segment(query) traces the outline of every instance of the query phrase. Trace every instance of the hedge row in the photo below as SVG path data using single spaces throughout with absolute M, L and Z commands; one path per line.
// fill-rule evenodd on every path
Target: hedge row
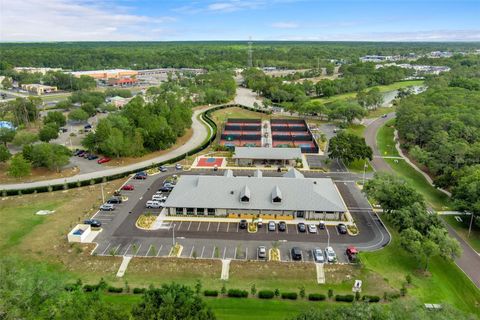
M 353 302 L 355 297 L 353 296 L 355 295 L 348 294 L 346 295 L 336 295 L 335 297 L 335 301 L 344 302 Z
M 378 302 L 380 301 L 380 297 L 378 296 L 368 295 L 364 295 L 362 298 L 362 300 L 370 302 Z
M 274 291 L 268 290 L 262 290 L 258 292 L 258 297 L 261 299 L 272 299 L 274 296 Z
M 144 288 L 134 288 L 133 291 L 134 294 L 141 294 L 145 293 L 146 289 Z
M 248 297 L 248 292 L 246 290 L 234 289 L 229 289 L 227 293 L 228 298 L 229 297 L 240 298 L 244 298 Z
M 326 299 L 326 295 L 317 293 L 313 293 L 308 295 L 308 300 L 313 301 L 322 301 Z
M 205 290 L 204 293 L 205 296 L 212 297 L 217 297 L 218 295 L 218 290 Z
M 117 287 L 109 286 L 107 289 L 108 292 L 113 293 L 121 293 L 123 292 L 123 288 L 121 287 Z
M 296 300 L 298 296 L 299 295 L 295 292 L 283 292 L 285 293 L 281 293 L 281 298 L 284 299 Z

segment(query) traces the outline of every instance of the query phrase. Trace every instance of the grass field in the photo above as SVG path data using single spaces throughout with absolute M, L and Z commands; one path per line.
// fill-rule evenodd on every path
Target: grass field
M 411 86 L 418 86 L 423 85 L 423 80 L 412 80 L 410 81 L 404 81 L 398 82 L 388 85 L 377 86 L 366 89 L 369 90 L 373 88 L 378 88 L 382 92 L 397 90 L 401 88 L 405 88 Z M 357 92 L 352 92 L 333 96 L 326 98 L 320 98 L 312 99 L 312 101 L 319 101 L 322 103 L 328 103 L 340 100 L 344 100 L 355 99 Z
M 398 233 L 392 232 L 393 239 L 390 245 L 380 251 L 367 253 L 361 253 L 362 262 L 366 268 L 383 275 L 388 283 L 397 288 L 400 289 L 408 274 L 412 276 L 412 284 L 407 287 L 408 295 L 414 296 L 424 303 L 448 303 L 459 309 L 475 314 L 480 314 L 480 292 L 461 270 L 452 262 L 446 261 L 438 257 L 432 259 L 429 266 L 429 275 L 425 275 L 419 271 L 419 265 L 415 258 L 400 247 L 398 241 Z
M 384 159 L 391 166 L 395 173 L 402 177 L 424 196 L 426 201 L 436 210 L 446 210 L 450 208 L 450 200 L 448 196 L 442 192 L 431 186 L 421 173 L 418 172 L 403 160 L 393 159 Z M 390 120 L 383 126 L 379 130 L 377 134 L 377 143 L 380 153 L 385 156 L 399 156 L 394 143 L 394 135 L 393 120 Z
M 459 215 L 463 222 L 458 222 L 453 215 L 447 215 L 442 217 L 456 230 L 456 231 L 464 240 L 468 242 L 477 253 L 480 253 L 480 229 L 473 224 L 472 231 L 469 238 L 468 234 L 469 226 L 471 220 L 470 216 L 466 215 Z
M 258 119 L 269 119 L 270 117 L 269 115 L 262 113 L 248 110 L 238 107 L 233 107 L 229 108 L 225 108 L 212 112 L 212 118 L 217 124 L 221 125 L 229 118 L 235 118 Z

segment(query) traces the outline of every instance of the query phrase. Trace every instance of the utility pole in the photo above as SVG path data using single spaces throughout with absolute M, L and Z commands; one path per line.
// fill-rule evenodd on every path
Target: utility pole
M 174 232 L 176 224 L 173 224 L 172 235 L 172 245 L 175 246 L 175 236 Z
M 253 54 L 252 45 L 251 36 L 249 37 L 248 48 L 248 61 L 247 66 L 250 68 L 254 67 L 253 66 Z
M 366 176 L 365 178 L 366 174 L 366 169 L 367 167 L 366 160 L 364 160 L 363 180 L 363 187 L 365 186 L 365 182 Z
M 474 215 L 472 211 L 471 215 L 471 219 L 469 227 L 469 229 L 467 237 L 468 239 L 470 236 L 472 227 L 474 218 Z
M 103 187 L 103 183 L 101 183 L 101 188 L 102 198 L 102 202 L 105 203 L 105 200 Z

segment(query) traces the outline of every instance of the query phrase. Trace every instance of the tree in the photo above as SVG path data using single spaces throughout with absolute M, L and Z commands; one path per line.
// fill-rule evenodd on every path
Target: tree
M 428 269 L 430 258 L 440 253 L 440 248 L 438 243 L 434 242 L 431 238 L 427 236 L 423 236 L 420 232 L 412 228 L 408 228 L 400 233 L 400 242 L 403 248 L 412 254 L 412 256 L 418 259 L 423 258 L 424 262 L 424 268 L 425 272 Z
M 81 109 L 74 109 L 76 110 L 72 110 L 68 115 L 69 120 L 76 121 L 85 121 L 89 118 L 89 114 L 83 110 Z
M 71 155 L 71 151 L 67 148 L 61 145 L 50 143 L 41 143 L 33 145 L 28 145 L 24 146 L 23 151 L 23 155 L 26 159 L 30 161 L 34 167 L 45 167 L 49 169 L 58 171 L 69 162 L 69 159 Z
M 14 129 L 4 128 L 6 127 L 1 127 L 0 130 L 0 143 L 3 143 L 5 147 L 9 141 L 10 143 L 14 138 L 16 133 Z
M 133 308 L 132 313 L 133 319 L 142 320 L 165 320 L 184 319 L 201 320 L 216 319 L 213 313 L 195 292 L 191 288 L 173 283 L 169 285 L 162 285 L 162 287 L 157 289 L 152 287 L 145 292 L 141 302 Z
M 3 88 L 5 89 L 9 89 L 12 88 L 13 84 L 12 79 L 9 77 L 5 77 L 2 81 L 1 83 Z
M 453 189 L 452 196 L 454 200 L 455 205 L 457 209 L 465 212 L 469 212 L 474 215 L 474 220 L 476 224 L 480 226 L 480 219 L 477 217 L 480 217 L 480 165 L 476 165 L 464 170 L 460 173 L 460 177 L 455 188 Z
M 43 123 L 46 124 L 53 123 L 60 127 L 64 126 L 66 123 L 66 118 L 63 114 L 62 112 L 56 111 L 50 111 L 52 112 L 48 112 L 46 116 L 43 120 Z
M 359 103 L 348 101 L 338 101 L 327 105 L 328 115 L 331 120 L 341 120 L 347 123 L 347 124 L 351 124 L 355 118 L 356 119 L 360 120 L 367 115 L 367 111 L 358 104 Z
M 2 145 L 0 145 L 0 162 L 5 162 L 10 159 L 12 155 L 11 154 L 9 150 L 6 146 Z
M 16 146 L 22 146 L 26 144 L 31 144 L 39 140 L 38 135 L 34 133 L 24 130 L 20 130 L 22 131 L 17 131 L 13 140 L 12 139 L 12 143 Z
M 8 174 L 12 176 L 17 178 L 26 176 L 30 174 L 31 170 L 31 164 L 25 159 L 24 158 L 22 154 L 21 153 L 13 156 L 10 162 L 10 164 L 8 168 Z
M 367 146 L 364 139 L 353 134 L 347 133 L 341 131 L 339 134 L 331 139 L 329 145 L 329 157 L 333 159 L 340 159 L 348 165 L 350 163 L 355 160 L 363 159 L 367 159 L 372 160 L 373 153 L 371 148 Z
M 48 124 L 43 126 L 43 128 L 39 131 L 39 135 L 38 136 L 41 141 L 48 142 L 51 140 L 58 138 L 58 133 L 59 129 L 56 123 L 50 123 Z

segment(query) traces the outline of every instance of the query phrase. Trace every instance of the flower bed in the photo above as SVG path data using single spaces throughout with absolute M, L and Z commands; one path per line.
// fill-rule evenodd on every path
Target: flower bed
M 169 257 L 180 257 L 181 254 L 183 249 L 183 246 L 177 243 L 171 249 L 169 255 Z
M 154 175 L 159 173 L 160 172 L 158 168 L 153 168 L 146 170 L 146 173 L 149 175 Z
M 153 225 L 156 220 L 157 216 L 150 213 L 146 213 L 148 214 L 144 214 L 139 217 L 136 222 L 136 227 L 142 229 L 150 229 Z
M 349 235 L 354 236 L 355 236 L 359 234 L 359 231 L 356 225 L 347 225 L 347 231 Z
M 248 224 L 248 228 L 247 229 L 248 233 L 256 233 L 258 230 L 257 224 L 253 222 L 249 222 Z
M 272 248 L 270 249 L 269 250 L 269 261 L 281 261 L 280 252 L 281 251 L 277 248 Z

